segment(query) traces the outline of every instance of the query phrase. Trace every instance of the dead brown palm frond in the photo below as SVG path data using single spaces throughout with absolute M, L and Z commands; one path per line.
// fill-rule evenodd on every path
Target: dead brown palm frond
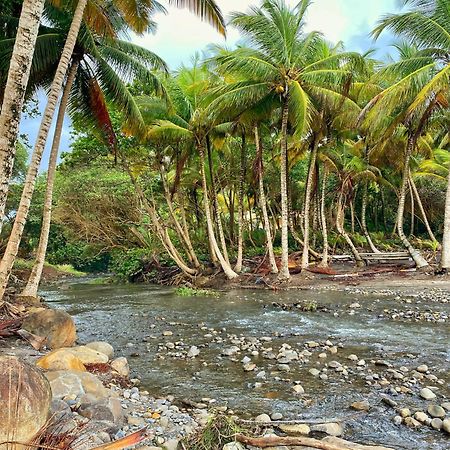
M 1 301 L 0 304 L 0 316 L 3 315 L 8 316 L 13 318 L 17 318 L 23 315 L 25 308 L 21 305 L 16 306 L 6 301 Z
M 10 319 L 6 319 L 0 320 L 0 339 L 13 336 L 16 335 L 20 328 L 21 328 L 22 320 L 21 318 L 14 318 Z

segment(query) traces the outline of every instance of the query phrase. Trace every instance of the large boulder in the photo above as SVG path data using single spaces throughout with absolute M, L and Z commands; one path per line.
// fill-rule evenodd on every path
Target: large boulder
M 47 421 L 49 414 L 51 402 L 51 392 L 49 383 L 37 368 L 26 363 L 13 356 L 0 356 L 0 442 L 4 442 L 13 437 L 16 442 L 29 442 Z M 2 444 L 0 450 L 24 447 Z
M 46 338 L 46 344 L 49 348 L 54 349 L 65 347 L 71 347 L 75 342 L 77 338 L 76 333 L 76 328 L 72 318 L 67 312 L 51 309 L 44 310 L 40 310 L 30 314 L 23 322 L 23 328 L 28 331 L 36 335 Z
M 109 357 L 105 354 L 93 349 L 86 346 L 78 346 L 66 350 L 70 351 L 75 357 L 76 357 L 84 364 L 91 364 L 106 363 L 109 361 Z
M 47 370 L 56 370 L 60 371 L 65 370 L 78 371 L 85 372 L 86 368 L 80 359 L 73 354 L 70 349 L 62 348 L 53 351 L 42 357 L 37 361 L 36 365 L 41 368 Z
M 104 354 L 108 356 L 109 359 L 112 359 L 114 355 L 114 349 L 109 343 L 102 341 L 95 341 L 97 342 L 93 342 L 86 344 L 86 348 L 87 347 L 96 351 Z
M 87 372 L 65 371 L 52 371 L 45 374 L 50 383 L 53 399 L 74 399 L 84 394 L 90 394 L 97 400 L 109 397 L 110 392 L 95 375 Z

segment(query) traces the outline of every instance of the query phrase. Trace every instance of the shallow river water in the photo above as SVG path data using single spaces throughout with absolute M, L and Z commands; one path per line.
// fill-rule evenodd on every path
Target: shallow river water
M 53 306 L 65 309 L 75 318 L 80 341 L 106 340 L 114 346 L 116 353 L 127 357 L 135 375 L 140 377 L 145 388 L 155 395 L 174 394 L 177 398 L 199 401 L 203 398 L 213 398 L 244 415 L 253 416 L 262 413 L 281 412 L 286 419 L 314 419 L 351 417 L 347 421 L 345 436 L 356 441 L 378 443 L 401 449 L 450 449 L 449 436 L 423 425 L 418 431 L 392 424 L 395 410 L 382 402 L 382 395 L 387 394 L 402 407 L 410 407 L 412 411 L 425 410 L 428 404 L 417 395 L 421 387 L 437 387 L 438 404 L 449 400 L 450 334 L 449 303 L 438 298 L 450 296 L 449 290 L 431 295 L 428 288 L 343 288 L 328 290 L 299 290 L 284 292 L 238 290 L 221 293 L 218 298 L 177 296 L 172 288 L 143 285 L 100 285 L 79 282 L 46 289 L 41 293 Z M 441 382 L 430 380 L 411 386 L 412 393 L 395 395 L 389 388 L 401 385 L 402 380 L 394 380 L 387 367 L 373 364 L 377 360 L 383 360 L 397 370 L 403 366 L 411 371 L 425 363 Z M 276 360 L 264 359 L 261 354 L 271 348 L 276 355 L 282 344 L 288 344 L 296 351 L 305 350 L 307 341 L 316 341 L 321 347 L 308 349 L 313 353 L 307 362 L 292 361 L 289 372 L 279 372 Z M 325 367 L 332 360 L 349 367 L 347 379 L 330 367 L 327 373 L 328 379 L 322 380 L 310 374 L 308 369 Z M 391 316 L 407 309 L 434 316 L 438 321 L 411 321 Z M 299 301 L 320 306 L 316 311 L 303 312 L 295 308 L 287 311 L 273 306 L 273 302 L 290 303 Z M 222 350 L 230 347 L 241 338 L 251 347 L 235 356 L 236 361 L 221 355 Z M 372 407 L 369 413 L 354 416 L 348 405 L 357 400 L 368 400 Z M 367 384 L 366 377 L 374 374 L 391 382 L 390 386 L 375 388 Z M 327 339 L 339 347 L 337 354 L 319 358 Z M 241 359 L 248 355 L 257 366 L 256 370 L 245 373 Z M 180 357 L 195 344 L 201 353 L 195 358 Z M 351 353 L 366 361 L 366 366 L 358 366 L 347 358 Z M 300 382 L 306 392 L 302 395 L 294 394 L 294 382 Z M 251 355 L 252 349 L 258 348 L 259 356 Z M 256 378 L 260 371 L 265 371 L 265 378 Z M 162 334 L 168 331 L 173 332 L 169 337 Z M 260 341 L 263 336 L 272 340 Z

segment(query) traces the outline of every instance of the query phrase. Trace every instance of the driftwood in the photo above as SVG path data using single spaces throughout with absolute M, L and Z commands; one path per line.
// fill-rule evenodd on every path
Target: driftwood
M 273 436 L 253 438 L 240 434 L 236 435 L 236 440 L 246 445 L 263 448 L 281 446 L 299 446 L 310 447 L 323 450 L 348 450 L 348 448 L 332 444 L 316 439 L 305 437 L 283 437 Z

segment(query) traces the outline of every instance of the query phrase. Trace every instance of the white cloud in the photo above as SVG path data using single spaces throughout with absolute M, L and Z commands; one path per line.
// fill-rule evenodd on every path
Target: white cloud
M 186 10 L 182 10 L 167 6 L 168 15 L 158 15 L 155 19 L 158 24 L 158 31 L 156 35 L 134 38 L 134 42 L 154 51 L 164 58 L 173 69 L 183 62 L 188 62 L 193 53 L 200 51 L 211 43 L 225 44 L 225 40 L 207 24 L 202 22 Z M 308 11 L 306 31 L 316 30 L 320 31 L 331 41 L 336 42 L 340 40 L 347 42 L 353 36 L 367 35 L 373 27 L 380 16 L 395 9 L 396 0 L 315 0 Z M 259 4 L 258 0 L 216 0 L 226 17 L 232 11 L 244 11 L 251 5 Z M 232 46 L 239 40 L 239 33 L 230 27 L 226 44 Z M 286 0 L 289 4 L 294 5 L 299 0 Z

